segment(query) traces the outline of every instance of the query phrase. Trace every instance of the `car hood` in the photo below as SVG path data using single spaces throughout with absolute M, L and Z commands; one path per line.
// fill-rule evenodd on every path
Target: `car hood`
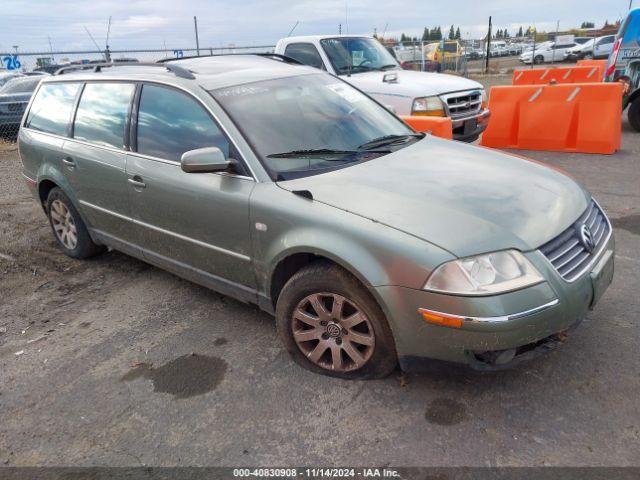
M 412 99 L 421 97 L 473 89 L 480 89 L 484 87 L 479 83 L 459 76 L 430 72 L 421 72 L 406 70 L 389 70 L 387 71 L 376 71 L 353 74 L 351 76 L 343 75 L 340 78 L 371 95 L 381 95 L 404 96 Z M 392 73 L 397 75 L 397 81 L 392 83 L 383 82 L 384 76 Z
M 415 144 L 390 154 L 354 166 L 300 179 L 279 182 L 279 186 L 290 191 L 307 190 L 318 201 L 402 231 L 436 245 L 459 257 L 512 248 L 527 251 L 535 249 L 556 236 L 571 225 L 587 207 L 590 195 L 567 174 L 534 161 L 488 149 L 428 136 Z

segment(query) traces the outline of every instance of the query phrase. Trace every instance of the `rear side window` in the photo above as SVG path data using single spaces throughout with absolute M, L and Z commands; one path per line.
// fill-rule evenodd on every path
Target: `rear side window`
M 314 45 L 307 43 L 295 43 L 287 46 L 284 53 L 285 55 L 294 59 L 302 63 L 302 64 L 317 68 L 323 68 L 324 66 L 322 60 L 318 51 Z
M 141 92 L 138 115 L 137 132 L 137 151 L 142 154 L 175 161 L 179 161 L 184 152 L 206 147 L 219 147 L 228 159 L 229 155 L 229 143 L 223 134 L 203 107 L 193 98 L 174 89 L 152 85 L 144 85 Z
M 74 123 L 74 138 L 105 146 L 110 146 L 123 149 L 124 143 L 124 136 L 127 114 L 135 88 L 134 84 L 120 83 L 87 83 L 82 92 Z
M 80 87 L 80 83 L 46 83 L 40 88 L 34 100 L 28 115 L 26 123 L 26 127 L 49 133 L 60 135 L 66 135 L 67 130 L 70 120 L 76 96 Z

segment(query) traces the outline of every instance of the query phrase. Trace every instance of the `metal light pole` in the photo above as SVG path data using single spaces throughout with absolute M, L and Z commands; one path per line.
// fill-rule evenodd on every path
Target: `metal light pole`
M 198 33 L 197 17 L 195 15 L 194 18 L 194 22 L 195 36 L 196 44 L 197 56 L 200 56 L 199 42 Z

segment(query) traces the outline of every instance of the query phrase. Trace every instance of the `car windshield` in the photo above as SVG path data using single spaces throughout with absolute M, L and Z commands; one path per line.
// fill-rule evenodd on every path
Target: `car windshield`
M 321 44 L 325 52 L 334 68 L 335 72 L 340 75 L 357 73 L 375 70 L 387 70 L 399 68 L 397 61 L 377 40 L 370 38 L 358 38 L 341 37 L 321 40 Z
M 344 82 L 326 74 L 289 77 L 217 89 L 210 92 L 241 130 L 260 158 L 274 180 L 284 180 L 316 174 L 373 159 L 410 144 L 422 136 L 418 135 L 394 115 L 359 91 Z
M 32 77 L 28 78 L 15 78 L 9 81 L 0 88 L 0 93 L 5 94 L 30 93 L 34 91 L 39 82 L 40 82 L 41 78 L 35 78 Z

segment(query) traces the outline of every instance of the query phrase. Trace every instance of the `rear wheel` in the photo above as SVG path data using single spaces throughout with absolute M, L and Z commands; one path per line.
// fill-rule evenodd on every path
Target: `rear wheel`
M 397 358 L 392 334 L 383 312 L 365 287 L 354 277 L 339 266 L 326 262 L 317 262 L 297 272 L 285 285 L 276 305 L 276 319 L 279 336 L 294 360 L 303 367 L 314 372 L 336 377 L 354 379 L 382 378 L 390 374 L 396 366 Z
M 73 204 L 64 192 L 60 188 L 56 187 L 50 191 L 47 200 L 47 213 L 55 238 L 65 254 L 71 257 L 81 259 L 88 258 L 104 251 L 105 247 L 95 244 L 91 238 L 84 222 Z
M 639 97 L 629 104 L 628 109 L 628 114 L 627 112 L 629 122 L 636 131 L 640 132 L 640 97 Z

